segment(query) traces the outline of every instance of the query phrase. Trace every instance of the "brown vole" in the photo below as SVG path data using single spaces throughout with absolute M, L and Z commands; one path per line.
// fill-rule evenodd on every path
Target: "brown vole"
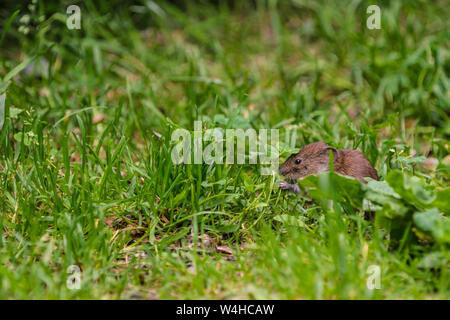
M 368 183 L 362 178 L 369 177 L 376 180 L 379 179 L 376 171 L 371 164 L 361 152 L 356 150 L 339 150 L 327 145 L 321 141 L 304 146 L 297 154 L 291 155 L 280 168 L 280 174 L 286 177 L 291 183 L 284 181 L 280 182 L 280 188 L 299 193 L 299 188 L 296 182 L 298 179 L 303 178 L 309 175 L 316 175 L 329 170 L 329 155 L 330 149 L 333 153 L 334 172 L 339 174 L 352 177 L 359 179 L 363 183 Z

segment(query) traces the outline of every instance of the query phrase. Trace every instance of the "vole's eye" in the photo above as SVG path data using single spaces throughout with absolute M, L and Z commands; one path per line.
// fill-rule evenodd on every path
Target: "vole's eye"
M 303 161 L 300 159 L 296 159 L 295 162 L 297 164 L 299 164 Z

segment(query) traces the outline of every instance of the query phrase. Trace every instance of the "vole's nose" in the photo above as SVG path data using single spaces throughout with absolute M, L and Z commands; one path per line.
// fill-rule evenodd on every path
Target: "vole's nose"
M 284 167 L 280 167 L 279 169 L 279 173 L 282 175 L 285 175 L 287 173 L 285 169 L 282 168 Z

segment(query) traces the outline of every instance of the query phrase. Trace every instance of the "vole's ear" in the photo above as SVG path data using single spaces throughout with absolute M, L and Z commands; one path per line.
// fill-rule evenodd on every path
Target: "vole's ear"
M 330 149 L 333 153 L 333 160 L 337 160 L 338 156 L 338 154 L 337 149 L 333 147 L 327 146 L 328 147 L 324 148 L 322 152 L 328 154 L 329 154 Z

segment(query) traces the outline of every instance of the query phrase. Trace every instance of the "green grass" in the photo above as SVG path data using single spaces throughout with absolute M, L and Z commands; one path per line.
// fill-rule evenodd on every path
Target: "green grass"
M 367 1 L 317 1 L 295 0 L 222 3 L 212 5 L 205 1 L 179 6 L 156 0 L 157 5 L 102 1 L 78 1 L 82 14 L 82 30 L 66 29 L 66 5 L 41 0 L 33 7 L 8 4 L 0 9 L 0 95 L 5 94 L 5 108 L 0 107 L 0 299 L 67 299 L 108 298 L 157 299 L 450 299 L 449 148 L 450 123 L 449 40 L 448 9 L 445 1 L 381 1 L 381 31 L 365 28 Z M 333 175 L 305 180 L 308 191 L 295 196 L 278 189 L 279 176 L 261 176 L 259 165 L 174 165 L 171 160 L 171 133 L 178 127 L 193 130 L 194 120 L 202 118 L 207 128 L 276 128 L 280 130 L 281 162 L 304 144 L 322 140 L 335 147 L 360 149 L 376 167 L 382 182 L 362 186 Z M 369 265 L 381 267 L 381 290 L 369 290 L 366 284 Z M 81 289 L 71 291 L 66 284 L 71 264 L 82 268 Z M 231 248 L 232 256 L 215 249 L 216 245 Z M 427 165 L 426 158 L 438 159 L 438 166 Z M 287 142 L 293 133 L 297 136 L 293 144 Z

